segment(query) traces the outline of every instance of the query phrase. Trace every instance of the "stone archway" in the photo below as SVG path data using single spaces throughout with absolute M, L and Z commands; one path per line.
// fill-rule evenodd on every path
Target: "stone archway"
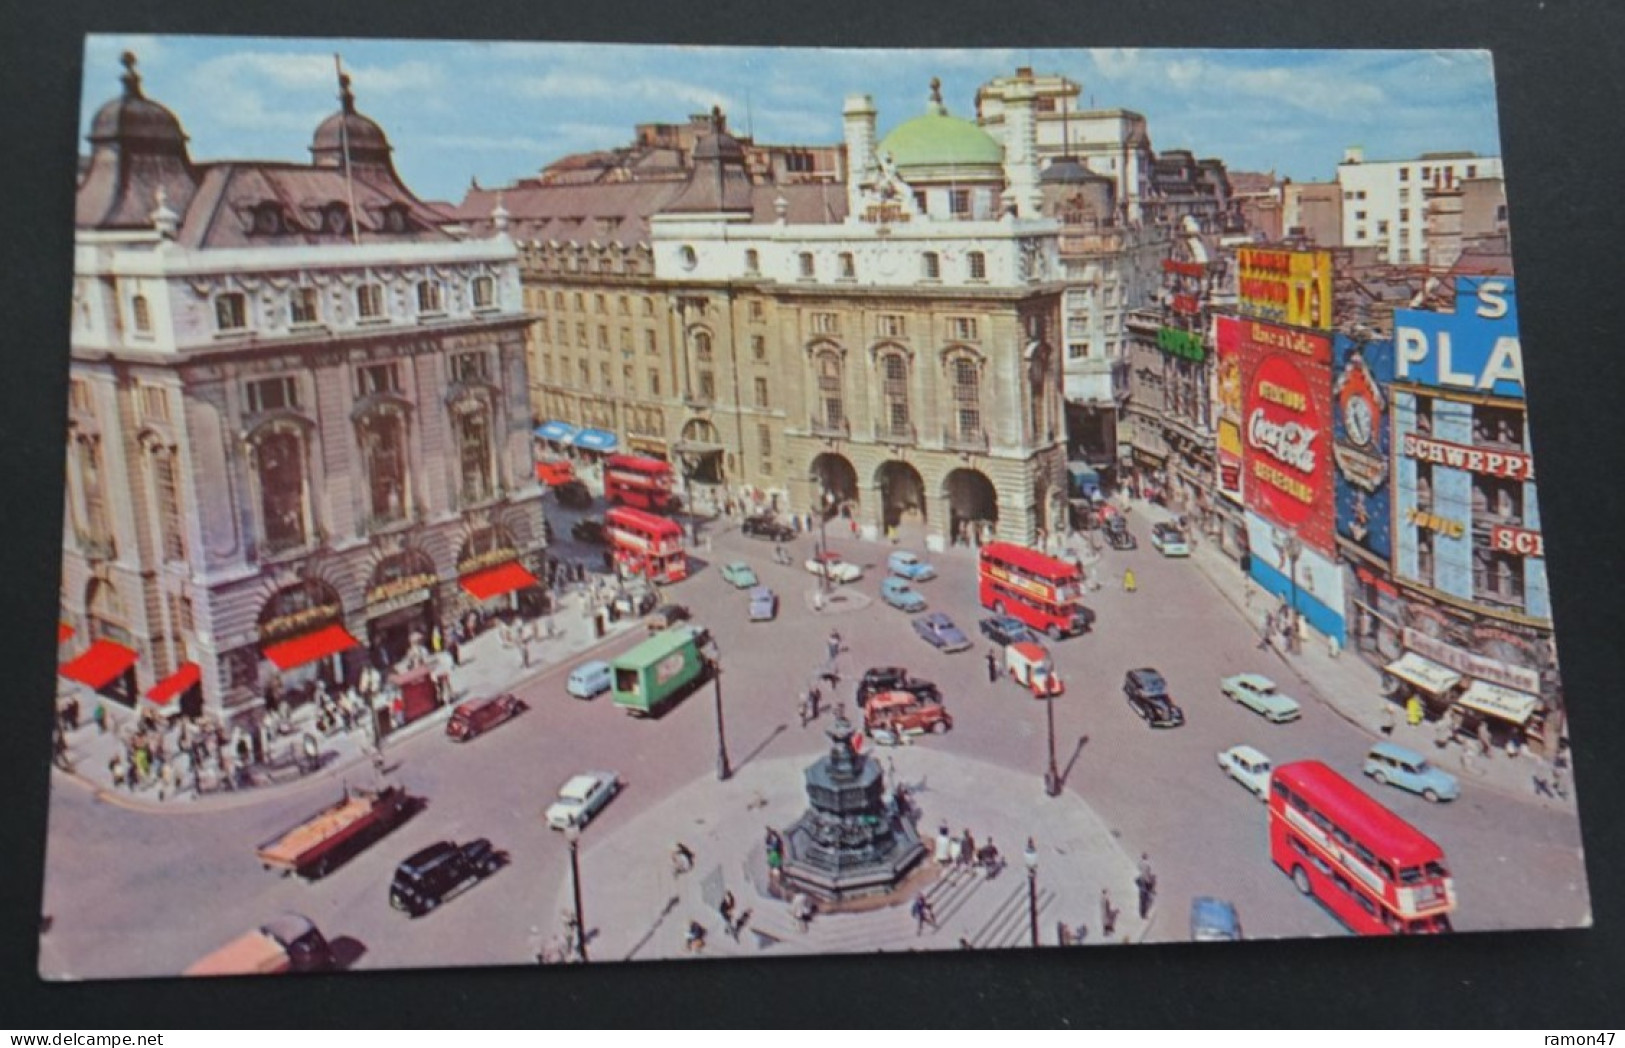
M 840 513 L 856 517 L 860 503 L 860 492 L 856 471 L 852 464 L 845 456 L 831 452 L 818 454 L 813 460 L 809 469 L 809 479 L 814 488 L 812 497 L 815 505 L 824 502 L 822 511 L 826 517 Z
M 708 419 L 695 417 L 688 420 L 682 427 L 679 442 L 675 448 L 678 466 L 686 484 L 715 485 L 725 483 L 724 454 L 726 449 L 716 425 Z
M 960 468 L 952 471 L 944 478 L 943 495 L 948 504 L 950 541 L 956 543 L 968 543 L 980 537 L 977 528 L 991 535 L 996 529 L 999 517 L 996 489 L 990 479 L 980 470 Z
M 925 486 L 921 475 L 913 465 L 899 460 L 888 460 L 875 471 L 875 484 L 879 491 L 882 528 L 888 528 L 905 524 L 925 524 L 927 519 Z

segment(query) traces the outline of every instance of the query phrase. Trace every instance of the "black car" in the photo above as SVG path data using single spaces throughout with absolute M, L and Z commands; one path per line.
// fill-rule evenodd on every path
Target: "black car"
M 1126 521 L 1121 515 L 1114 515 L 1105 519 L 1103 531 L 1107 544 L 1117 550 L 1132 550 L 1137 548 L 1137 541 L 1134 535 L 1128 530 Z
M 940 690 L 933 682 L 910 677 L 906 669 L 899 667 L 877 667 L 867 670 L 857 685 L 856 702 L 861 709 L 875 696 L 886 692 L 899 691 L 910 693 L 923 702 L 941 704 L 943 700 Z
M 1132 709 L 1153 728 L 1168 728 L 1181 726 L 1184 722 L 1184 714 L 1168 692 L 1166 682 L 1159 672 L 1151 667 L 1129 670 L 1125 677 L 1124 690 L 1128 702 Z
M 582 482 L 578 480 L 572 480 L 559 484 L 553 488 L 558 503 L 561 507 L 572 508 L 589 508 L 593 502 L 593 497 L 589 488 Z
M 604 524 L 601 520 L 594 518 L 583 518 L 571 525 L 571 537 L 577 541 L 592 544 L 604 544 L 607 540 Z
M 657 607 L 649 616 L 646 621 L 647 628 L 650 633 L 674 626 L 681 622 L 690 620 L 692 616 L 690 609 L 683 605 L 675 603 L 669 603 Z
M 780 522 L 770 515 L 763 514 L 749 517 L 742 522 L 741 530 L 744 535 L 779 542 L 789 541 L 797 534 L 793 528 Z
M 410 856 L 397 867 L 389 894 L 390 905 L 415 917 L 428 913 L 447 899 L 472 886 L 499 869 L 503 863 L 503 857 L 486 838 L 479 838 L 460 845 L 443 840 Z
M 1003 646 L 1021 642 L 1037 643 L 1038 639 L 1035 633 L 1023 623 L 1010 616 L 994 616 L 981 619 L 978 624 L 981 633 L 996 645 Z

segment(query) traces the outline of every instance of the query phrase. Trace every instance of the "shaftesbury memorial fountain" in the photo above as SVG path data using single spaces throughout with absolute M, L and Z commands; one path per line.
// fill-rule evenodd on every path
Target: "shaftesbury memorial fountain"
M 826 732 L 831 742 L 830 752 L 805 770 L 809 808 L 782 835 L 786 846 L 782 874 L 785 887 L 830 902 L 890 893 L 927 852 L 911 822 L 886 801 L 884 775 L 876 762 L 853 750 L 852 740 L 855 730 L 838 708 L 835 721 Z

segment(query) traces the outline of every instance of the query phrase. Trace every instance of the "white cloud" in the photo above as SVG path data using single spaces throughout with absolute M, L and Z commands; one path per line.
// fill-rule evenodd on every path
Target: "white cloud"
M 573 71 L 560 69 L 539 75 L 513 78 L 509 81 L 513 93 L 521 97 L 559 101 L 611 101 L 645 103 L 682 103 L 690 109 L 707 109 L 717 104 L 730 113 L 744 107 L 735 105 L 731 96 L 711 86 L 666 77 L 650 76 L 616 77 L 595 72 Z

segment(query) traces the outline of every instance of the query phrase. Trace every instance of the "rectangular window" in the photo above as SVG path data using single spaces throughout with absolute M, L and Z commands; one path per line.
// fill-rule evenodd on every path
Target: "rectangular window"
M 951 337 L 963 340 L 977 340 L 977 319 L 970 317 L 949 317 L 948 322 Z
M 1401 223 L 1407 223 L 1410 219 L 1410 210 L 1407 208 L 1400 208 L 1398 219 Z
M 131 301 L 132 318 L 135 331 L 139 334 L 151 334 L 151 321 L 148 301 L 144 295 L 135 295 Z
M 496 304 L 495 281 L 491 276 L 479 276 L 473 282 L 473 304 L 475 309 L 486 309 L 493 308 Z
M 1364 200 L 1367 198 L 1367 194 L 1365 190 L 1358 190 L 1356 193 L 1356 200 Z
M 906 319 L 903 315 L 883 314 L 877 317 L 877 334 L 882 337 L 897 338 L 906 337 Z
M 290 320 L 293 325 L 314 324 L 320 322 L 319 303 L 319 295 L 317 289 L 310 287 L 296 287 L 290 294 Z
M 968 258 L 970 280 L 986 280 L 986 255 L 981 252 L 970 252 Z
M 1377 227 L 1378 236 L 1384 236 L 1388 234 L 1389 230 L 1389 222 L 1385 220 L 1379 220 Z
M 750 343 L 753 360 L 762 361 L 766 359 L 766 353 L 765 336 L 759 335 L 752 335 Z
M 606 297 L 602 294 L 596 294 L 594 297 L 594 311 L 601 314 L 606 312 Z
M 655 330 L 647 330 L 644 332 L 645 340 L 645 353 L 654 354 L 658 352 L 657 341 L 657 336 Z
M 542 344 L 551 344 L 552 339 L 551 330 L 545 322 L 540 322 L 535 325 L 535 329 L 537 333 L 538 341 Z
M 772 439 L 770 426 L 763 424 L 758 426 L 758 436 L 759 446 L 762 462 L 761 469 L 764 474 L 772 474 Z
M 758 376 L 754 380 L 754 404 L 758 407 L 769 407 L 769 389 L 767 377 Z
M 1407 188 L 1401 188 L 1398 193 L 1398 200 L 1401 202 L 1407 202 L 1410 197 L 1410 190 Z
M 600 362 L 600 383 L 602 388 L 607 391 L 612 389 L 611 367 L 608 362 Z
M 93 410 L 88 383 L 84 379 L 75 378 L 70 381 L 70 406 L 77 411 L 87 413 Z
M 573 301 L 574 309 L 578 312 L 585 312 L 585 301 L 584 294 L 580 292 L 576 292 L 573 296 Z
M 180 508 L 180 491 L 174 455 L 170 453 L 162 453 L 152 456 L 155 485 L 159 507 L 161 538 L 165 561 L 183 561 L 186 557 L 183 526 Z
M 140 388 L 140 405 L 142 416 L 145 420 L 169 422 L 169 402 L 167 392 L 163 387 L 143 384 Z
M 442 286 L 436 281 L 420 281 L 417 286 L 418 313 L 431 314 L 444 312 Z
M 583 322 L 577 322 L 576 327 L 576 340 L 578 345 L 584 347 L 588 346 L 588 340 L 587 325 Z
M 554 357 L 550 354 L 544 354 L 542 357 L 543 377 L 545 382 L 551 384 L 554 379 Z
M 765 317 L 765 310 L 764 303 L 758 299 L 752 299 L 749 304 L 749 319 L 753 321 L 762 321 Z
M 1362 210 L 1355 212 L 1355 217 L 1357 221 L 1365 221 L 1367 217 L 1367 212 Z
M 298 386 L 295 378 L 290 376 L 257 380 L 249 382 L 246 387 L 246 396 L 248 411 L 255 414 L 283 409 L 296 410 L 299 406 Z
M 478 351 L 451 355 L 450 360 L 452 381 L 462 383 L 488 383 L 490 378 L 487 354 Z
M 395 362 L 361 366 L 356 370 L 358 395 L 363 396 L 379 393 L 400 393 L 399 367 Z
M 383 288 L 378 284 L 365 284 L 356 289 L 357 315 L 364 320 L 381 318 L 385 315 Z
M 620 348 L 623 353 L 629 353 L 634 352 L 631 328 L 620 328 Z
M 840 275 L 841 279 L 850 280 L 855 279 L 856 275 L 855 264 L 855 258 L 853 254 L 848 252 L 842 252 L 839 256 Z
M 814 255 L 809 252 L 802 252 L 799 256 L 799 273 L 801 278 L 806 279 L 811 279 L 815 277 L 816 273 Z
M 929 280 L 935 280 L 940 279 L 940 256 L 935 252 L 926 252 L 923 256 L 923 278 Z
M 839 314 L 821 312 L 811 314 L 811 324 L 813 332 L 821 334 L 838 334 L 840 329 L 839 324 Z
M 701 370 L 698 374 L 699 393 L 701 398 L 708 401 L 715 399 L 715 386 L 713 373 L 708 370 Z
M 661 395 L 661 386 L 660 371 L 655 368 L 650 368 L 647 373 L 648 381 L 648 389 L 650 396 L 657 397 Z
M 642 311 L 644 316 L 654 316 L 654 302 L 652 298 L 645 295 L 642 299 Z
M 634 392 L 635 370 L 632 365 L 628 364 L 622 366 L 622 376 L 623 380 L 622 391 L 629 396 Z
M 578 385 L 582 388 L 587 388 L 590 384 L 590 365 L 587 360 L 583 359 L 577 361 L 578 367 Z
M 1465 177 L 1469 179 L 1477 178 L 1477 169 L 1476 165 L 1467 165 Z
M 955 215 L 964 215 L 970 213 L 970 191 L 966 189 L 952 189 L 950 195 L 950 212 Z
M 1398 169 L 1398 180 L 1401 182 L 1407 182 L 1409 179 L 1410 169 L 1406 167 L 1402 167 Z
M 1428 181 L 1432 175 L 1432 169 L 1424 165 L 1420 170 L 1420 177 L 1423 182 Z
M 553 295 L 553 306 L 555 310 L 563 310 L 565 307 L 564 293 L 560 291 L 555 291 Z
M 599 349 L 606 350 L 610 348 L 609 330 L 607 326 L 600 325 L 597 329 L 597 343 Z
M 619 315 L 624 316 L 631 316 L 630 298 L 626 295 L 619 295 L 617 301 L 617 306 Z
M 221 332 L 240 331 L 246 329 L 246 299 L 242 293 L 231 292 L 218 295 L 215 300 L 216 314 L 216 329 Z

